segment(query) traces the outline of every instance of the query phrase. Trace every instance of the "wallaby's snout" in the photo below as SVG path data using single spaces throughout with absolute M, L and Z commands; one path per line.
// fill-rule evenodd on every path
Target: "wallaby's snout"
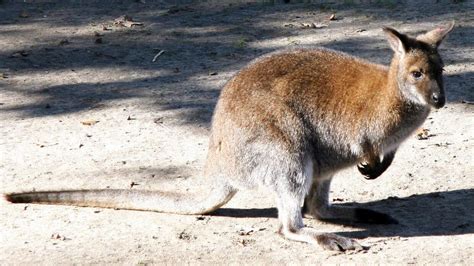
M 445 97 L 437 94 L 433 94 L 432 97 L 432 106 L 436 108 L 437 109 L 442 108 L 445 104 Z
M 433 73 L 433 80 L 432 85 L 430 91 L 431 91 L 430 100 L 429 102 L 431 106 L 437 109 L 441 108 L 445 105 L 446 101 L 445 88 L 444 89 L 443 74 L 442 76 L 443 68 L 441 63 L 439 66 L 438 64 L 438 70 Z
M 441 108 L 445 105 L 446 101 L 446 98 L 444 93 L 438 92 L 433 92 L 431 96 L 430 102 L 431 106 L 432 106 L 437 109 Z

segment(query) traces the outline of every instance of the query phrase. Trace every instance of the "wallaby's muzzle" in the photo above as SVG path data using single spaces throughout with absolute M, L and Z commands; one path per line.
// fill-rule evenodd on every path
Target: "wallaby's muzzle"
M 441 108 L 445 105 L 446 101 L 446 98 L 444 94 L 438 93 L 432 93 L 430 100 L 430 104 L 435 108 L 437 109 Z

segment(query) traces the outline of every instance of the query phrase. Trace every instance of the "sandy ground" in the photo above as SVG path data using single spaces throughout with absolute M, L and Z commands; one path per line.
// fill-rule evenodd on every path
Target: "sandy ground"
M 89 188 L 147 189 L 200 192 L 207 182 L 199 177 L 206 153 L 211 115 L 221 88 L 236 71 L 256 56 L 282 48 L 301 45 L 323 46 L 348 52 L 379 63 L 389 63 L 391 53 L 380 28 L 387 24 L 408 33 L 416 34 L 443 21 L 456 20 L 457 26 L 442 47 L 446 70 L 447 106 L 431 114 L 424 126 L 431 134 L 425 141 L 412 137 L 402 146 L 392 166 L 378 179 L 368 182 L 353 168 L 338 174 L 332 187 L 334 203 L 368 207 L 391 214 L 400 221 L 400 225 L 338 225 L 306 219 L 306 224 L 324 232 L 334 232 L 356 238 L 371 249 L 361 252 L 336 253 L 306 244 L 287 241 L 275 233 L 278 227 L 274 199 L 264 190 L 241 192 L 224 208 L 209 216 L 184 216 L 147 212 L 41 205 L 15 205 L 0 201 L 0 264 L 239 264 L 243 263 L 272 264 L 472 264 L 474 260 L 474 108 L 472 104 L 474 100 L 474 5 L 473 1 L 404 1 L 411 4 L 391 4 L 395 1 L 381 1 L 377 4 L 359 5 L 347 0 L 345 5 L 320 4 L 259 4 L 183 5 L 179 7 L 148 1 L 50 1 L 0 2 L 0 182 L 0 193 L 29 190 Z M 130 27 L 114 24 L 114 19 L 126 14 L 142 24 Z M 315 23 L 323 28 L 305 28 L 300 23 Z M 338 20 L 327 20 L 333 12 Z M 161 50 L 165 52 L 152 61 Z

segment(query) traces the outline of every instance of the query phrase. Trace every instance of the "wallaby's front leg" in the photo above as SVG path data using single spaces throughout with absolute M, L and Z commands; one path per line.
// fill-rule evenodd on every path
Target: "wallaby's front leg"
M 322 179 L 320 178 L 314 178 L 310 192 L 304 201 L 303 212 L 306 216 L 323 220 L 339 220 L 362 223 L 383 224 L 398 224 L 397 220 L 386 214 L 363 208 L 355 208 L 331 205 L 329 202 L 329 195 L 331 178 Z
M 393 160 L 396 151 L 392 151 L 392 152 L 385 154 L 381 160 L 380 156 L 377 154 L 371 154 L 367 156 L 366 160 L 358 164 L 357 167 L 359 171 L 365 178 L 369 180 L 374 179 L 380 176 L 391 164 Z

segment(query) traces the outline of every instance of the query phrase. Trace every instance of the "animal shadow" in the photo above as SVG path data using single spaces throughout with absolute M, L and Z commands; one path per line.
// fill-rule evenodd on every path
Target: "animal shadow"
M 458 235 L 474 233 L 474 214 L 473 210 L 474 202 L 474 189 L 461 189 L 456 190 L 413 195 L 405 198 L 391 197 L 382 200 L 364 203 L 351 203 L 337 204 L 340 206 L 367 208 L 388 214 L 399 221 L 399 224 L 384 225 L 370 224 L 352 223 L 345 221 L 328 221 L 328 223 L 348 225 L 352 227 L 364 229 L 363 230 L 348 232 L 336 232 L 339 234 L 347 237 L 356 238 L 379 237 L 392 237 L 396 236 L 403 237 L 447 235 Z M 230 208 L 222 208 L 212 213 L 213 216 L 219 216 L 243 218 L 259 218 L 264 217 L 277 218 L 277 208 L 244 209 Z

